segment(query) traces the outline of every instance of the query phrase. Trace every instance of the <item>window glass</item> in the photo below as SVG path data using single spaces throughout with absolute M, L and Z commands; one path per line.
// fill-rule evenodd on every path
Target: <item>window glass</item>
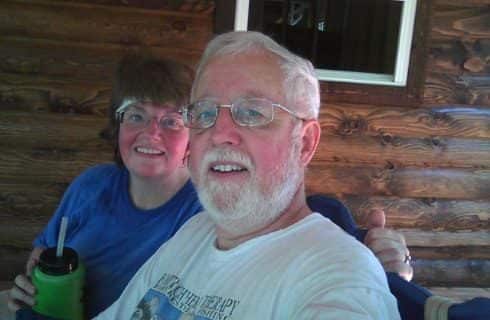
M 310 59 L 318 69 L 327 69 L 390 74 L 394 73 L 399 29 L 401 16 L 402 2 L 389 0 L 294 0 L 286 1 L 264 0 L 263 5 L 263 20 L 262 31 L 294 52 Z

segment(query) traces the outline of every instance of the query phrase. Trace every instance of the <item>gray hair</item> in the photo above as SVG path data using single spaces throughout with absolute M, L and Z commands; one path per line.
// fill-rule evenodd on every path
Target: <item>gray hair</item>
M 319 83 L 316 77 L 313 65 L 307 60 L 291 52 L 277 43 L 269 37 L 259 32 L 247 31 L 239 31 L 237 32 L 230 32 L 219 35 L 209 42 L 198 65 L 195 78 L 193 83 L 191 95 L 191 100 L 195 100 L 195 90 L 205 68 L 211 59 L 217 56 L 224 55 L 234 55 L 263 50 L 277 56 L 279 65 L 285 76 L 283 83 L 283 89 L 288 103 L 288 107 L 297 109 L 299 105 L 302 110 L 294 110 L 302 117 L 308 119 L 318 119 L 320 104 Z

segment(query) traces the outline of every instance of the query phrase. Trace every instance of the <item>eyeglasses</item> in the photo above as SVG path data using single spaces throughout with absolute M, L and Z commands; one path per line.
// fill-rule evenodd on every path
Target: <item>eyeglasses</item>
M 248 98 L 237 100 L 231 104 L 219 104 L 212 100 L 200 100 L 184 107 L 182 113 L 184 124 L 186 127 L 196 129 L 206 129 L 215 125 L 219 112 L 218 108 L 229 108 L 234 122 L 240 126 L 253 127 L 263 126 L 273 121 L 275 108 L 278 108 L 299 119 L 303 119 L 290 110 L 280 104 L 276 104 L 264 98 Z
M 150 115 L 143 109 L 136 106 L 129 106 L 121 111 L 116 111 L 116 115 L 121 124 L 121 126 L 125 126 L 130 128 L 135 129 L 141 130 L 147 127 L 151 122 L 154 117 Z M 168 113 L 157 119 L 158 127 L 163 130 L 168 130 L 177 131 L 181 130 L 185 127 L 183 121 L 181 114 L 178 112 L 174 111 Z

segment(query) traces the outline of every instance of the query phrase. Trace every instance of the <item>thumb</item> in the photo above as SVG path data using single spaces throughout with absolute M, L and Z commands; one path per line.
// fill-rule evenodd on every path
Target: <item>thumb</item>
M 367 222 L 366 224 L 368 229 L 377 228 L 384 228 L 386 220 L 385 214 L 383 209 L 378 208 L 372 208 L 368 215 Z

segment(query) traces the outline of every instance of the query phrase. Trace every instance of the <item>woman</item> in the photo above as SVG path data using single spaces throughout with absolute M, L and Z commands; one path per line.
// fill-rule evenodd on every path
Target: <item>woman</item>
M 115 142 L 115 164 L 102 164 L 89 169 L 76 178 L 65 193 L 60 205 L 44 230 L 34 241 L 34 248 L 27 265 L 27 274 L 31 272 L 43 248 L 55 246 L 61 218 L 66 215 L 69 219 L 65 243 L 78 252 L 87 270 L 86 289 L 88 317 L 92 317 L 110 305 L 119 295 L 138 268 L 153 254 L 160 245 L 169 239 L 186 220 L 201 210 L 195 191 L 190 181 L 186 163 L 187 159 L 188 131 L 183 125 L 179 110 L 188 100 L 193 75 L 191 70 L 177 63 L 148 56 L 133 55 L 123 59 L 118 68 L 113 89 L 110 113 L 110 124 Z M 34 288 L 26 276 L 17 276 L 16 285 L 10 292 L 9 309 L 14 310 L 19 309 L 24 287 L 28 293 L 27 302 L 34 302 L 30 295 L 34 293 Z

